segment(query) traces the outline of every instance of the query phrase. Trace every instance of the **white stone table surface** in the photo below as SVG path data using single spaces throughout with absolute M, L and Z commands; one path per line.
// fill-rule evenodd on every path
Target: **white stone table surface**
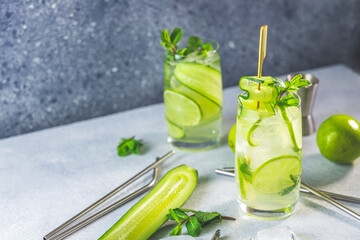
M 107 116 L 0 140 L 0 238 L 10 240 L 39 240 L 47 233 L 154 161 L 156 156 L 160 156 L 173 148 L 167 141 L 163 104 L 153 105 Z M 238 87 L 224 89 L 223 112 L 223 126 L 220 146 L 208 151 L 200 152 L 186 152 L 179 150 L 161 166 L 161 176 L 170 169 L 181 164 L 187 164 L 198 170 L 199 180 L 196 189 L 184 207 L 206 211 L 217 211 L 224 215 L 236 217 L 237 221 L 225 221 L 205 227 L 199 239 L 210 239 L 217 228 L 221 229 L 223 239 L 234 239 L 247 240 L 251 237 L 255 237 L 259 230 L 276 226 L 289 226 L 302 240 L 331 239 L 360 239 L 360 222 L 322 200 L 302 194 L 297 204 L 295 213 L 287 219 L 278 221 L 262 221 L 249 218 L 240 212 L 236 198 L 234 178 L 217 175 L 213 172 L 217 167 L 233 166 L 234 157 L 227 145 L 227 134 L 236 118 Z M 313 113 L 317 127 L 327 118 L 334 114 L 349 114 L 360 121 L 360 76 L 345 65 L 335 65 L 306 71 L 320 78 L 320 83 Z M 303 173 L 302 177 L 305 182 L 321 189 L 360 197 L 360 160 L 349 166 L 336 165 L 325 159 L 320 153 L 316 144 L 316 135 L 303 138 Z M 139 198 L 137 198 L 69 237 L 68 240 L 86 240 L 97 239 L 123 215 Z M 134 136 L 143 139 L 145 146 L 144 152 L 138 156 L 118 157 L 116 147 L 122 137 Z M 165 226 L 155 233 L 150 239 L 166 238 L 171 230 L 171 226 Z M 133 186 L 125 194 L 150 180 L 151 172 Z M 347 204 L 359 213 L 360 205 Z M 173 239 L 191 239 L 191 237 L 181 236 Z

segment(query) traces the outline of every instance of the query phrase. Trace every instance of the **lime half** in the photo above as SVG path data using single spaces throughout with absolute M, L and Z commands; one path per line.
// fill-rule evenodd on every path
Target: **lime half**
M 180 93 L 170 90 L 164 90 L 164 98 L 165 110 L 166 118 L 176 125 L 181 126 L 193 126 L 197 125 L 200 121 L 202 116 L 201 111 L 197 103 L 190 98 Z
M 284 189 L 294 185 L 294 178 L 300 176 L 301 172 L 301 163 L 300 159 L 296 156 L 288 155 L 277 157 L 267 161 L 258 168 L 256 170 L 253 175 L 253 184 L 256 190 L 265 193 L 279 193 Z
M 185 135 L 184 131 L 183 130 L 183 129 L 167 120 L 166 123 L 167 125 L 168 133 L 171 137 L 176 138 L 183 138 Z

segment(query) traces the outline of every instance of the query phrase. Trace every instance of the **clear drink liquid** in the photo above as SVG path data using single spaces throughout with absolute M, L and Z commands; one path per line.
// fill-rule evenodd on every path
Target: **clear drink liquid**
M 248 109 L 242 102 L 243 100 L 239 99 L 237 118 L 236 140 L 235 153 L 235 170 L 237 189 L 237 195 L 242 210 L 249 215 L 262 219 L 279 219 L 289 216 L 294 209 L 295 204 L 299 196 L 300 179 L 301 171 L 302 140 L 301 117 L 301 111 L 299 106 L 281 107 L 275 107 L 274 112 L 270 113 L 265 111 L 256 111 Z
M 185 57 L 181 56 L 175 56 L 171 53 L 166 54 L 164 62 L 164 99 L 166 120 L 168 132 L 168 141 L 177 147 L 192 150 L 206 149 L 215 146 L 219 140 L 221 128 L 222 98 L 222 85 L 220 59 L 218 52 L 216 50 L 207 52 L 205 55 L 200 52 L 195 52 Z

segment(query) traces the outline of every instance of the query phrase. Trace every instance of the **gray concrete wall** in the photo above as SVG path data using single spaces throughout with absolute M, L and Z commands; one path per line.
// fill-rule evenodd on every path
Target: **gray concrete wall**
M 337 63 L 344 63 L 357 68 L 360 64 L 360 1 L 354 0 L 315 1 L 311 0 L 284 1 L 268 0 L 257 1 L 243 0 L 188 0 L 182 1 L 160 0 L 143 1 L 101 0 L 73 0 L 54 1 L 44 0 L 14 1 L 0 0 L 0 137 L 5 137 L 121 111 L 162 101 L 162 64 L 164 52 L 159 42 L 159 31 L 166 28 L 182 27 L 186 35 L 200 35 L 215 39 L 221 44 L 220 49 L 224 87 L 237 85 L 241 75 L 256 74 L 259 26 L 269 24 L 268 50 L 263 73 L 274 75 Z

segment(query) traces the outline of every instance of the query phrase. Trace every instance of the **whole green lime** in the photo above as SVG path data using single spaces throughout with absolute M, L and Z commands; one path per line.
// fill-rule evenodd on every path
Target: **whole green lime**
M 331 161 L 340 164 L 347 164 L 351 163 L 355 160 L 360 156 L 360 123 L 355 119 L 350 116 L 346 115 L 333 115 L 322 123 L 319 128 L 317 134 L 317 143 L 320 150 L 321 154 Z

